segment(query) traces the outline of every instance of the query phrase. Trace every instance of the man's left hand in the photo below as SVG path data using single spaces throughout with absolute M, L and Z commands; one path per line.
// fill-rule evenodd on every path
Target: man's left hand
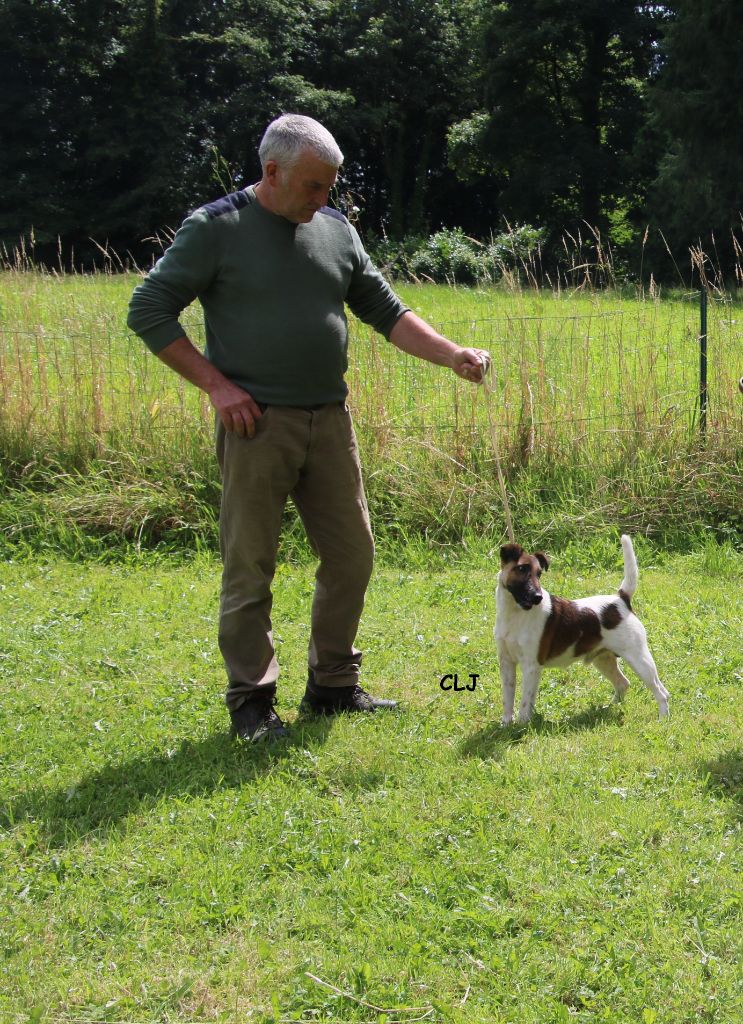
M 464 379 L 473 383 L 481 383 L 490 364 L 490 354 L 485 350 L 470 348 L 461 348 L 453 354 L 452 368 L 457 375 Z

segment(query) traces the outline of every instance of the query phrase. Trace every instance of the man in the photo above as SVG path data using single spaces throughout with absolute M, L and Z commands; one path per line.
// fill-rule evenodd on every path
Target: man
M 344 304 L 403 351 L 450 368 L 465 380 L 480 382 L 488 354 L 452 344 L 407 309 L 372 265 L 353 226 L 326 203 L 344 158 L 331 134 L 314 119 L 286 114 L 268 126 L 259 148 L 263 176 L 257 184 L 196 210 L 182 225 L 170 248 L 132 295 L 128 324 L 167 365 L 208 394 L 217 415 L 216 443 L 223 484 L 220 518 L 220 543 L 223 562 L 219 641 L 228 676 L 226 701 L 236 734 L 247 741 L 272 740 L 287 734 L 273 707 L 279 670 L 273 645 L 270 613 L 280 525 L 286 500 L 291 495 L 319 560 L 312 611 L 308 683 L 301 707 L 314 713 L 369 712 L 396 702 L 374 699 L 358 685 L 361 654 L 354 644 L 372 566 L 374 550 L 353 428 L 346 403 L 347 329 Z M 197 297 L 205 314 L 206 348 L 202 356 L 189 340 L 177 317 Z

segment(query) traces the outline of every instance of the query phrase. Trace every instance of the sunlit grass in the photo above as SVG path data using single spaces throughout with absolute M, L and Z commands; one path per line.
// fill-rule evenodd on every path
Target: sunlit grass
M 663 680 L 672 694 L 672 718 L 660 724 L 653 699 L 636 678 L 623 708 L 613 706 L 611 687 L 587 666 L 545 674 L 532 729 L 499 729 L 499 683 L 492 635 L 494 567 L 483 547 L 455 569 L 379 569 L 372 582 L 362 626 L 365 683 L 373 692 L 401 699 L 401 710 L 369 720 L 303 721 L 296 710 L 303 689 L 312 569 L 283 565 L 276 580 L 274 618 L 281 667 L 278 710 L 290 725 L 292 740 L 277 750 L 249 750 L 228 737 L 215 628 L 220 566 L 210 555 L 190 561 L 143 557 L 111 567 L 60 561 L 4 563 L 0 594 L 0 939 L 0 1013 L 12 1021 L 332 1021 L 409 1020 L 518 1023 L 654 1021 L 658 1024 L 735 1023 L 741 1009 L 741 809 L 743 802 L 741 607 L 729 599 L 740 587 L 743 563 L 730 549 L 716 548 L 656 564 L 641 543 L 638 603 Z M 550 568 L 550 589 L 567 597 L 613 590 L 621 577 L 619 545 L 605 555 L 586 544 Z M 444 673 L 478 674 L 477 690 L 455 694 L 438 686 Z
M 516 516 L 533 537 L 563 544 L 587 525 L 595 529 L 605 522 L 643 529 L 683 547 L 683 536 L 712 530 L 731 537 L 740 527 L 743 408 L 735 369 L 743 353 L 738 302 L 712 302 L 709 333 L 709 407 L 706 439 L 699 436 L 698 311 L 695 296 L 631 297 L 612 291 L 553 292 L 495 287 L 479 289 L 399 285 L 404 301 L 459 343 L 488 347 L 493 357 L 492 394 L 465 384 L 440 368 L 405 357 L 362 325 L 352 321 L 348 379 L 372 508 L 379 531 L 405 538 L 420 534 L 444 543 L 467 532 L 502 532 L 504 517 L 497 488 L 491 425 L 496 434 Z M 0 275 L 0 444 L 8 481 L 27 491 L 11 516 L 0 507 L 0 527 L 15 536 L 33 531 L 36 519 L 47 518 L 69 530 L 122 532 L 129 538 L 212 536 L 219 482 L 212 452 L 213 414 L 206 397 L 165 368 L 125 327 L 126 308 L 137 276 L 105 274 L 83 276 L 7 271 Z M 195 305 L 183 317 L 196 343 L 203 339 L 200 311 Z

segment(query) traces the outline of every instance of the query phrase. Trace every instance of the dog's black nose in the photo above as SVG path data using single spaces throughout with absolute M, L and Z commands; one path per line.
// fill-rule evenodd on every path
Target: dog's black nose
M 543 595 L 540 593 L 533 596 L 533 600 L 534 604 L 539 604 L 541 603 L 543 599 Z

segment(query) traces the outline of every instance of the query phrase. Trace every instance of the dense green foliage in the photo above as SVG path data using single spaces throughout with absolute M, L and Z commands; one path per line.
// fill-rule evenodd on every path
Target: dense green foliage
M 622 252 L 658 277 L 672 269 L 658 230 L 641 246 L 647 223 L 665 232 L 678 263 L 700 237 L 707 252 L 712 230 L 725 272 L 734 265 L 731 231 L 739 226 L 743 164 L 740 134 L 742 72 L 737 50 L 743 27 L 743 7 L 734 0 L 676 0 L 663 4 L 613 0 L 537 0 L 530 4 L 476 0 L 353 0 L 269 0 L 260 4 L 247 0 L 0 0 L 0 122 L 4 136 L 0 151 L 0 240 L 10 249 L 23 237 L 39 259 L 54 262 L 59 238 L 65 261 L 101 259 L 98 245 L 145 260 L 158 248 L 145 240 L 179 224 L 187 209 L 258 177 L 256 142 L 269 119 L 288 109 L 319 117 L 334 131 L 347 157 L 339 201 L 357 206 L 365 235 L 400 239 L 458 227 L 484 241 L 510 224 L 530 223 L 546 230 L 555 253 L 561 233 L 594 230 Z
M 743 136 L 732 126 L 743 123 L 743 65 L 740 48 L 743 31 L 743 8 L 737 0 L 683 0 L 677 17 L 669 24 L 666 45 L 668 59 L 653 89 L 652 104 L 653 116 L 667 142 L 660 159 L 652 202 L 668 231 L 670 244 L 675 248 L 691 243 L 702 244 L 714 234 L 721 261 L 729 267 L 739 252 L 731 236 L 731 226 L 741 227 L 743 167 Z
M 511 219 L 531 219 L 538 210 L 539 219 L 553 226 L 569 226 L 583 220 L 595 228 L 606 229 L 618 203 L 639 200 L 643 184 L 638 178 L 635 136 L 644 119 L 643 91 L 651 73 L 653 55 L 664 11 L 655 5 L 638 4 L 631 0 L 571 0 L 537 0 L 528 4 L 512 1 L 484 7 L 481 41 L 480 78 L 485 106 L 473 141 L 483 172 L 497 181 L 500 212 Z

